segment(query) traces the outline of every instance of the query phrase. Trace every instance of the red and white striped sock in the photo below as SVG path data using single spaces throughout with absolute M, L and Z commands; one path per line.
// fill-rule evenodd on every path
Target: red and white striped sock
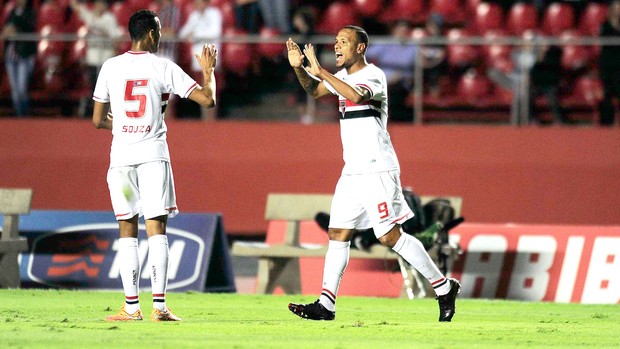
M 432 284 L 436 294 L 441 295 L 447 294 L 450 290 L 450 284 L 445 277 L 439 270 L 426 251 L 420 241 L 416 238 L 406 233 L 402 233 L 399 239 L 392 249 L 402 257 L 410 264 Z
M 167 277 L 169 253 L 167 235 L 157 235 L 152 236 L 148 239 L 149 249 L 148 263 L 151 273 L 151 283 L 153 299 L 153 308 L 156 308 L 162 311 L 166 309 L 165 295 L 167 284 Z

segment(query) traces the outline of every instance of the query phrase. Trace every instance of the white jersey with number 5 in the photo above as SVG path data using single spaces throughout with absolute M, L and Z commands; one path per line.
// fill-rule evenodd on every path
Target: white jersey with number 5
M 110 167 L 132 165 L 159 160 L 170 161 L 166 137 L 167 128 L 164 119 L 164 111 L 170 94 L 173 93 L 185 98 L 199 85 L 176 64 L 168 59 L 158 57 L 148 52 L 134 52 L 130 51 L 107 60 L 103 65 L 99 74 L 95 88 L 93 98 L 96 102 L 109 103 L 113 117 L 113 137 L 110 156 Z
M 360 104 L 356 104 L 344 98 L 326 81 L 323 81 L 327 89 L 334 94 L 338 95 L 339 101 L 341 139 L 343 148 L 343 158 L 345 163 L 342 174 L 351 174 L 375 173 L 399 169 L 399 164 L 387 130 L 387 88 L 386 77 L 382 70 L 372 64 L 369 64 L 362 69 L 352 74 L 348 74 L 345 68 L 339 71 L 334 75 L 351 85 L 366 89 L 370 94 L 371 98 L 367 101 Z

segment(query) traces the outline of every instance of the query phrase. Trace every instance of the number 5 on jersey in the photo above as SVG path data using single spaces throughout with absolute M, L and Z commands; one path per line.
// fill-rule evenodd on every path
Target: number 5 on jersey
M 138 80 L 127 80 L 125 88 L 125 101 L 139 101 L 138 107 L 136 112 L 135 110 L 132 111 L 125 109 L 126 116 L 130 118 L 139 118 L 145 115 L 147 98 L 146 94 L 138 93 L 133 89 L 140 88 L 146 88 L 148 84 L 148 79 L 142 79 Z

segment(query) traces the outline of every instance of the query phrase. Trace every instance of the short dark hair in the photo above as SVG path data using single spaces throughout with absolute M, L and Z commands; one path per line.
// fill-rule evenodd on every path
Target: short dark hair
M 358 26 L 352 25 L 347 25 L 341 28 L 344 29 L 349 29 L 355 31 L 357 40 L 360 43 L 364 43 L 367 48 L 369 41 L 369 37 L 366 31 L 362 28 Z
M 131 15 L 128 26 L 128 30 L 132 41 L 138 41 L 146 37 L 151 30 L 157 30 L 158 28 L 157 22 L 154 20 L 157 15 L 155 12 L 148 10 L 144 9 L 138 11 Z

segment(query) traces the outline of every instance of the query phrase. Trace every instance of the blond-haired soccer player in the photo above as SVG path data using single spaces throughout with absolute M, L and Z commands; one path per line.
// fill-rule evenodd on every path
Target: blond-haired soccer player
M 98 76 L 93 98 L 95 102 L 92 120 L 96 128 L 111 130 L 113 135 L 107 179 L 113 209 L 119 224 L 120 235 L 118 252 L 123 261 L 120 272 L 125 295 L 125 302 L 118 313 L 107 317 L 107 321 L 130 321 L 143 319 L 139 303 L 139 285 L 140 269 L 138 253 L 138 216 L 144 216 L 149 248 L 147 267 L 151 274 L 153 310 L 151 321 L 181 321 L 167 307 L 165 302 L 169 253 L 166 232 L 167 219 L 178 213 L 166 134 L 167 130 L 164 115 L 169 95 L 173 93 L 196 102 L 207 109 L 215 106 L 216 87 L 214 73 L 218 53 L 213 45 L 205 45 L 200 53 L 194 53 L 202 69 L 203 81 L 202 87 L 172 61 L 153 55 L 158 50 L 161 34 L 161 26 L 156 13 L 146 10 L 139 10 L 130 17 L 128 28 L 132 42 L 130 51 L 109 59 L 104 63 Z
M 403 197 L 400 181 L 400 167 L 386 127 L 388 115 L 387 104 L 387 86 L 385 74 L 375 65 L 367 63 L 365 53 L 369 43 L 368 36 L 365 30 L 356 26 L 345 26 L 338 33 L 334 44 L 336 65 L 340 69 L 335 75 L 322 68 L 317 59 L 313 46 L 308 43 L 302 51 L 292 39 L 287 40 L 288 59 L 299 81 L 308 94 L 315 98 L 333 94 L 339 97 L 340 124 L 344 166 L 333 197 L 328 234 L 329 242 L 324 265 L 322 291 L 318 301 L 308 304 L 289 304 L 290 311 L 303 318 L 315 320 L 334 320 L 338 288 L 349 259 L 350 242 L 355 229 L 373 228 L 376 236 L 381 243 L 391 248 L 419 271 L 432 285 L 437 295 L 440 310 L 439 321 L 450 322 L 455 312 L 455 300 L 461 286 L 456 280 L 445 278 L 428 255 L 420 241 L 410 235 L 401 233 L 400 225 L 414 215 Z M 304 58 L 309 62 L 304 68 Z

